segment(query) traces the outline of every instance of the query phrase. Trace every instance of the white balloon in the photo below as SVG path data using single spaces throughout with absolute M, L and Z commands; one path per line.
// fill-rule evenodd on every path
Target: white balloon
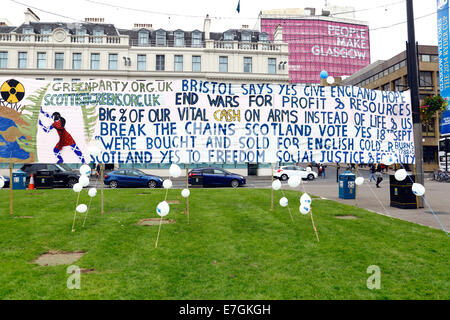
M 96 196 L 97 194 L 97 189 L 95 188 L 90 188 L 88 192 L 88 195 L 92 198 Z
M 359 186 L 362 185 L 363 185 L 364 181 L 364 178 L 362 177 L 357 177 L 355 180 L 355 184 Z
M 275 191 L 280 189 L 281 187 L 281 181 L 279 180 L 274 180 L 272 184 L 273 191 L 274 189 Z
M 89 165 L 83 164 L 85 165 L 82 165 L 79 169 L 80 174 L 82 175 L 89 176 L 91 173 L 91 167 L 90 169 Z
M 166 216 L 169 212 L 170 211 L 170 207 L 168 203 L 165 201 L 161 201 L 157 206 L 156 211 L 158 215 L 162 217 Z
M 170 167 L 169 172 L 170 176 L 174 178 L 178 178 L 181 174 L 181 168 L 176 164 L 172 164 Z
M 182 197 L 186 198 L 190 196 L 190 190 L 188 189 L 183 189 L 181 193 Z
M 4 187 L 5 183 L 6 182 L 2 179 L 0 179 L 0 189 L 2 189 Z
M 332 76 L 328 76 L 327 79 L 327 83 L 331 85 L 332 84 L 335 82 L 335 78 Z
M 94 146 L 90 146 L 88 147 L 88 151 L 93 157 L 97 157 L 100 156 L 101 152 L 101 150 L 98 146 L 92 145 Z
M 4 177 L 0 175 L 0 180 L 6 181 L 5 180 L 5 178 Z
M 79 182 L 82 186 L 83 187 L 87 187 L 89 184 L 89 178 L 87 176 L 83 175 L 79 178 Z
M 299 208 L 300 213 L 304 214 L 305 215 L 309 213 L 310 211 L 310 206 L 305 204 L 301 204 Z
M 293 188 L 295 188 L 299 186 L 301 182 L 301 178 L 298 176 L 294 176 L 290 177 L 288 181 L 288 185 Z
M 389 166 L 390 165 L 392 165 L 395 161 L 394 156 L 386 154 L 382 157 L 382 163 Z
M 76 183 L 75 185 L 74 183 L 73 190 L 73 191 L 77 193 L 81 192 L 81 191 L 83 187 L 81 183 Z
M 81 204 L 76 207 L 76 211 L 80 213 L 85 213 L 87 210 L 87 206 L 85 204 Z
M 417 183 L 413 183 L 412 188 L 413 193 L 417 196 L 423 196 L 425 193 L 425 187 L 421 184 Z
M 282 197 L 279 201 L 280 206 L 285 207 L 288 205 L 288 199 L 286 197 Z
M 399 181 L 403 181 L 407 176 L 407 171 L 404 169 L 400 169 L 396 171 L 394 177 L 395 175 L 395 179 Z
M 163 181 L 163 187 L 166 189 L 170 189 L 172 186 L 173 185 L 171 180 L 169 179 L 167 179 Z
M 300 198 L 300 204 L 303 205 L 309 206 L 311 204 L 312 200 L 310 196 L 306 193 L 305 194 L 304 192 Z

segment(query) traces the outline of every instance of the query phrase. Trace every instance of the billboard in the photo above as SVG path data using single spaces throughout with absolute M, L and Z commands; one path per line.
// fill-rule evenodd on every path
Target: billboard
M 440 94 L 442 97 L 450 99 L 450 79 L 449 42 L 450 38 L 449 31 L 449 5 L 448 0 L 437 0 L 437 21 L 438 43 L 439 69 Z M 450 111 L 443 112 L 441 119 L 441 124 L 440 129 L 441 135 L 446 135 L 450 134 Z
M 370 64 L 370 47 L 369 30 L 368 26 L 335 21 L 329 20 L 292 18 L 288 19 L 278 18 L 261 18 L 261 31 L 268 33 L 273 41 L 273 35 L 278 25 L 281 25 L 283 29 L 283 40 L 289 44 L 289 71 L 291 83 L 320 83 L 320 72 L 325 69 L 329 75 L 335 76 L 348 76 L 353 74 L 359 70 Z
M 86 162 L 130 164 L 169 163 L 240 163 L 251 162 L 266 163 L 289 162 L 379 163 L 384 155 L 392 155 L 397 162 L 414 164 L 414 147 L 409 92 L 386 92 L 354 87 L 335 87 L 301 86 L 295 84 L 214 82 L 194 79 L 146 81 L 123 81 L 106 79 L 78 82 L 51 82 L 18 78 L 14 79 L 0 78 L 1 89 L 0 110 L 0 162 L 82 163 Z M 88 151 L 93 144 L 102 150 L 101 155 L 93 157 Z

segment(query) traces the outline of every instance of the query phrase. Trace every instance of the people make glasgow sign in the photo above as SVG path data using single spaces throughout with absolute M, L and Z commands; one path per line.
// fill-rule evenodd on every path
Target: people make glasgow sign
M 413 130 L 409 92 L 397 92 L 379 91 L 347 86 L 342 87 L 303 86 L 292 84 L 257 83 L 227 83 L 190 79 L 159 81 L 124 81 L 103 79 L 83 82 L 53 82 L 15 78 L 2 78 L 1 83 L 0 114 L 0 162 L 82 163 L 87 162 L 136 164 L 161 163 L 215 163 L 252 162 L 265 163 L 288 162 L 377 163 L 387 154 L 400 163 L 414 163 Z M 94 157 L 88 151 L 93 144 L 101 149 L 101 154 Z

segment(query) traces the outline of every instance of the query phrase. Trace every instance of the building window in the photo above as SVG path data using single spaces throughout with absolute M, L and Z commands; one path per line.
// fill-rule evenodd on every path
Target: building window
M 64 53 L 55 53 L 55 69 L 63 69 L 64 67 Z
M 202 33 L 200 32 L 193 32 L 192 35 L 192 47 L 201 47 L 202 35 Z
M 259 36 L 259 41 L 262 42 L 269 42 L 269 35 L 266 33 L 260 33 Z
M 148 45 L 149 41 L 149 32 L 143 30 L 138 33 L 138 41 L 139 45 L 144 45 L 142 46 Z
M 424 55 L 419 56 L 421 57 L 421 61 L 424 62 L 430 62 L 431 60 L 431 59 L 430 55 L 422 54 Z
M 4 69 L 8 67 L 8 52 L 0 52 L 0 68 Z
M 18 55 L 18 68 L 21 69 L 27 68 L 27 52 L 19 52 Z
M 100 69 L 100 54 L 98 53 L 91 53 L 91 70 L 96 70 Z
M 163 55 L 156 55 L 156 70 L 159 71 L 164 71 L 165 69 L 165 56 Z
M 268 73 L 271 74 L 276 74 L 276 58 L 268 58 Z
M 27 35 L 28 36 L 24 36 L 23 40 L 26 41 L 31 41 L 31 36 L 30 38 L 29 34 L 33 34 L 34 32 L 33 28 L 31 27 L 24 27 L 23 30 L 23 34 Z
M 250 57 L 244 57 L 244 72 L 247 73 L 251 73 L 252 71 L 252 58 Z
M 109 58 L 108 69 L 111 70 L 117 70 L 118 66 L 118 54 L 109 54 Z
M 435 122 L 435 118 L 432 118 L 431 120 L 426 123 L 422 123 L 422 135 L 426 137 L 434 137 L 436 136 L 435 131 L 436 131 Z
M 220 56 L 219 59 L 219 72 L 228 72 L 228 57 L 224 56 Z
M 431 71 L 420 71 L 419 74 L 419 86 L 422 87 L 431 87 L 433 86 L 432 73 Z
M 403 88 L 402 79 L 400 78 L 396 79 L 393 82 L 394 87 L 394 91 L 404 91 Z
M 251 33 L 249 32 L 243 32 L 241 35 L 241 41 L 246 42 L 250 42 L 251 40 Z
M 175 55 L 174 62 L 174 71 L 178 72 L 182 72 L 183 70 L 183 56 L 181 55 Z
M 195 72 L 201 72 L 201 56 L 193 56 L 192 59 L 192 71 Z
M 49 41 L 49 36 L 47 35 L 51 34 L 51 28 L 49 27 L 44 27 L 42 28 L 41 29 L 41 34 L 46 36 L 44 36 L 42 37 L 42 41 L 47 42 Z
M 423 146 L 423 161 L 426 163 L 432 163 L 437 164 L 438 162 L 438 147 L 436 146 Z
M 156 45 L 159 46 L 166 46 L 166 32 L 162 30 L 160 30 L 156 32 Z
M 383 85 L 382 88 L 383 91 L 390 91 L 390 83 L 387 83 Z
M 104 34 L 104 30 L 102 29 L 94 29 L 93 32 L 93 37 L 94 35 L 93 42 L 96 43 L 102 43 L 102 38 Z
M 145 71 L 146 69 L 146 55 L 138 55 L 137 58 L 137 70 L 140 71 Z
M 84 43 L 84 36 L 85 36 L 87 32 L 86 33 L 86 29 L 82 28 L 78 28 L 80 29 L 76 29 L 76 42 L 79 43 Z
M 82 54 L 80 53 L 73 53 L 72 69 L 81 69 L 82 65 Z
M 180 31 L 176 31 L 175 33 L 174 31 L 174 45 L 177 47 L 183 47 L 184 45 L 184 32 Z
M 39 69 L 43 69 L 47 68 L 47 54 L 44 52 L 38 52 L 37 61 L 37 68 Z
M 234 34 L 231 32 L 225 32 L 224 35 L 224 41 L 233 41 L 234 39 Z

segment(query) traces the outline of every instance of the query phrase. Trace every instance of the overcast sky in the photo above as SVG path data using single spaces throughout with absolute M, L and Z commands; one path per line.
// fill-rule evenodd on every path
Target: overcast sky
M 245 23 L 252 28 L 256 26 L 258 13 L 262 10 L 284 8 L 295 8 L 314 7 L 320 11 L 325 4 L 326 0 L 241 0 L 240 7 L 240 14 L 236 12 L 238 0 L 126 0 L 8 0 L 0 0 L 0 18 L 5 18 L 15 25 L 20 25 L 24 20 L 24 12 L 28 5 L 40 17 L 42 22 L 55 21 L 73 22 L 88 17 L 100 17 L 105 18 L 105 22 L 112 23 L 121 28 L 132 28 L 134 23 L 151 23 L 155 29 L 162 28 L 169 30 L 182 29 L 186 30 L 203 29 L 203 17 L 208 13 L 212 19 L 212 31 L 220 32 L 232 28 L 239 28 Z M 406 2 L 399 0 L 328 0 L 329 5 L 350 6 L 355 8 L 356 19 L 369 22 L 369 29 L 375 29 L 406 21 Z M 406 23 L 382 29 L 374 30 L 370 32 L 372 62 L 382 59 L 387 59 L 404 50 L 407 37 Z M 436 27 L 436 0 L 414 0 L 416 40 L 421 44 L 437 45 Z M 118 8 L 98 4 L 94 2 L 109 4 L 122 7 Z M 137 10 L 129 10 L 125 8 L 131 8 Z M 54 15 L 47 12 L 61 15 Z

